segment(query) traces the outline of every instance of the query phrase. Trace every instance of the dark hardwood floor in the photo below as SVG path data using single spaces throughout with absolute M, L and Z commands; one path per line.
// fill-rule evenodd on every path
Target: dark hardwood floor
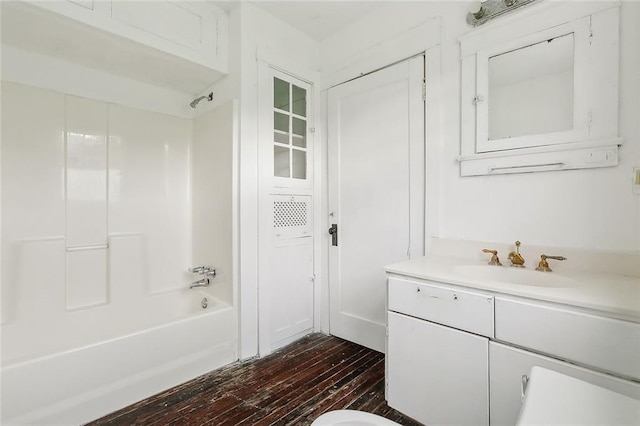
M 317 334 L 312 334 L 264 358 L 235 363 L 158 394 L 88 424 L 91 425 L 291 425 L 307 425 L 324 412 L 339 409 L 352 409 L 374 413 L 404 425 L 421 425 L 387 406 L 384 397 L 384 355 L 350 342 L 334 337 Z

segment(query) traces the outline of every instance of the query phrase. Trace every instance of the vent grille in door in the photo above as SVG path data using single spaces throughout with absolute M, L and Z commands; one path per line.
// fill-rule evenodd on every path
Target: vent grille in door
M 307 224 L 307 203 L 294 201 L 276 201 L 274 204 L 274 228 L 297 226 L 303 226 Z
M 273 225 L 274 235 L 277 239 L 284 238 L 293 238 L 310 236 L 312 231 L 310 218 L 311 210 L 311 196 L 281 195 L 273 195 Z

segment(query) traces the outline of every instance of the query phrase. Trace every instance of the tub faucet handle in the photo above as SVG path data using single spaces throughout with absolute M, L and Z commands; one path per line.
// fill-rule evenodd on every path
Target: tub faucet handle
M 216 268 L 214 267 L 204 267 L 203 272 L 204 275 L 211 278 L 215 278 L 217 274 Z
M 489 265 L 493 265 L 502 266 L 502 264 L 499 259 L 497 250 L 483 249 L 482 252 L 486 253 L 490 253 L 493 255 L 488 263 Z
M 542 253 L 541 258 L 541 259 L 538 265 L 535 269 L 539 271 L 548 272 L 552 272 L 552 270 L 549 266 L 547 259 L 559 260 L 562 261 L 567 260 L 566 257 L 562 256 L 550 256 L 543 254 Z
M 188 272 L 192 273 L 203 274 L 205 270 L 206 267 L 204 266 L 196 266 L 198 267 L 194 267 L 188 268 Z

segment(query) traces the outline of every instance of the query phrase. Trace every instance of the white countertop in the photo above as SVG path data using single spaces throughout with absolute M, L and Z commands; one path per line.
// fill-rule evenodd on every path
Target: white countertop
M 565 284 L 571 280 L 571 285 L 566 286 L 524 285 L 476 277 L 461 271 L 470 266 L 477 268 L 483 265 L 487 268 L 513 268 L 509 266 L 492 266 L 483 261 L 439 256 L 426 256 L 387 266 L 384 268 L 388 273 L 434 281 L 455 285 L 484 290 L 497 293 L 574 306 L 601 311 L 617 318 L 640 322 L 640 278 L 613 274 L 590 272 L 540 272 L 531 267 L 527 267 L 525 274 L 554 274 L 544 276 L 544 279 L 556 278 Z M 513 275 L 512 271 L 507 271 Z

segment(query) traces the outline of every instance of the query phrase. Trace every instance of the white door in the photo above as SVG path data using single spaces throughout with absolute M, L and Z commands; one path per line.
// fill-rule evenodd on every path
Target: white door
M 308 83 L 292 76 L 276 70 L 261 62 L 259 66 L 259 132 L 260 136 L 259 153 L 259 240 L 258 263 L 259 279 L 258 298 L 259 354 L 263 356 L 311 332 L 314 325 L 313 192 L 313 142 L 311 98 L 312 86 Z
M 418 56 L 330 89 L 328 95 L 328 128 L 329 224 L 337 226 L 337 245 L 329 246 L 330 333 L 384 353 L 385 331 L 386 281 L 383 266 L 424 254 L 424 117 L 423 87 L 424 77 L 424 56 Z

